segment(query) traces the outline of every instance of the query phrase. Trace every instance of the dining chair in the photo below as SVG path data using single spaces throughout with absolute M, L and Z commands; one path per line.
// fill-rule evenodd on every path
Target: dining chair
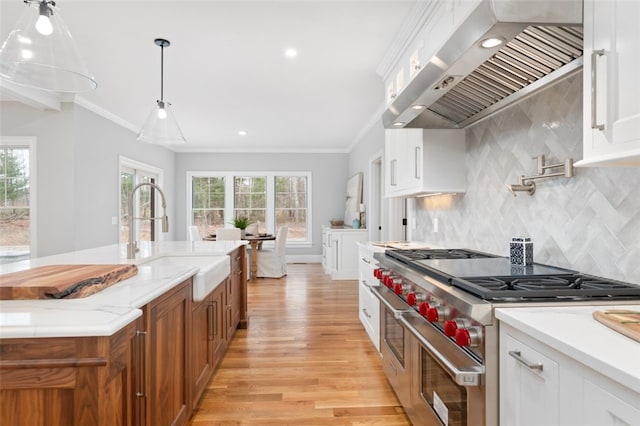
M 216 241 L 231 240 L 241 240 L 241 230 L 238 228 L 220 228 L 216 230 Z
M 197 226 L 190 226 L 189 229 L 189 237 L 190 241 L 199 241 L 202 239 L 199 233 L 199 230 Z
M 257 277 L 279 278 L 283 276 L 287 275 L 286 262 L 286 240 L 288 231 L 288 227 L 282 226 L 278 231 L 276 235 L 275 245 L 274 249 L 268 249 L 260 250 L 257 254 Z

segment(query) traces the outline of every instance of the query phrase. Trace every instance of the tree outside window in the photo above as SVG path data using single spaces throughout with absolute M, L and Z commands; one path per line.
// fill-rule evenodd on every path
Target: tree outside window
M 266 183 L 267 179 L 263 176 L 255 177 L 250 177 L 236 176 L 234 179 L 234 217 L 248 217 L 251 223 L 256 224 L 260 222 L 264 225 L 266 216 L 266 204 L 267 194 Z
M 30 250 L 30 184 L 29 161 L 29 149 L 24 147 L 8 148 L 2 147 L 0 151 L 0 250 L 15 254 L 23 253 L 27 258 Z M 17 260 L 13 255 L 11 261 Z
M 225 207 L 225 177 L 193 177 L 192 182 L 192 224 L 198 227 L 200 236 L 204 237 L 215 232 L 215 229 L 224 227 L 225 223 L 224 207 Z
M 283 226 L 288 226 L 288 231 L 287 238 L 293 240 L 307 240 L 307 178 L 304 176 L 275 176 L 275 212 L 276 230 Z

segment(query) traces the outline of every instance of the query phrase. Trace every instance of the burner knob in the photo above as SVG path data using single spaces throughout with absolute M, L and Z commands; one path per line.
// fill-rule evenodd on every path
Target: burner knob
M 375 268 L 373 272 L 373 276 L 378 279 L 380 279 L 382 278 L 382 274 L 383 270 L 382 268 Z
M 429 304 L 426 302 L 422 302 L 419 306 L 419 312 L 422 316 L 426 317 L 428 309 L 430 308 Z
M 458 345 L 462 347 L 475 347 L 479 346 L 481 338 L 481 329 L 478 327 L 471 327 L 467 328 L 460 328 L 456 330 L 455 335 L 455 340 Z
M 405 293 L 411 289 L 411 285 L 407 284 L 402 284 L 401 280 L 400 283 L 398 283 L 394 284 L 394 291 L 397 295 L 401 295 Z
M 417 302 L 423 302 L 427 300 L 427 296 L 423 293 L 418 293 L 412 292 L 407 295 L 407 303 L 412 306 L 416 305 Z
M 449 308 L 445 306 L 434 306 L 436 307 L 431 307 L 427 309 L 426 317 L 428 321 L 433 322 L 441 322 L 445 320 L 449 315 Z
M 392 278 L 390 274 L 389 273 L 385 273 L 383 272 L 382 278 L 382 282 L 385 286 L 389 287 L 390 280 L 392 280 Z
M 444 331 L 445 335 L 449 337 L 454 337 L 456 334 L 456 330 L 466 328 L 469 326 L 469 322 L 463 319 L 459 318 L 457 319 L 444 321 Z

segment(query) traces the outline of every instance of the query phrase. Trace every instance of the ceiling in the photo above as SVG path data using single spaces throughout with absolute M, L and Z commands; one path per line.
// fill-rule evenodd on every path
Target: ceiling
M 109 116 L 134 131 L 140 127 L 160 96 L 160 49 L 152 41 L 159 37 L 168 39 L 172 45 L 164 50 L 164 99 L 171 104 L 187 141 L 178 151 L 268 152 L 348 152 L 371 124 L 381 117 L 384 94 L 382 77 L 375 73 L 417 2 L 405 0 L 371 1 L 242 1 L 172 1 L 144 0 L 128 1 L 60 0 L 57 5 L 98 85 L 97 90 L 76 96 L 78 103 Z M 0 0 L 0 40 L 4 41 L 26 6 L 19 0 Z M 291 46 L 298 51 L 297 58 L 286 58 L 283 51 Z M 240 137 L 239 130 L 249 133 Z

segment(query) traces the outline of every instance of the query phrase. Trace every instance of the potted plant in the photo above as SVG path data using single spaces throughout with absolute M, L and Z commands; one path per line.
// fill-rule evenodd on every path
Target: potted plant
M 244 216 L 240 216 L 235 218 L 231 221 L 231 225 L 232 223 L 234 227 L 241 229 L 241 236 L 243 239 L 246 235 L 246 229 L 252 222 L 248 217 Z

